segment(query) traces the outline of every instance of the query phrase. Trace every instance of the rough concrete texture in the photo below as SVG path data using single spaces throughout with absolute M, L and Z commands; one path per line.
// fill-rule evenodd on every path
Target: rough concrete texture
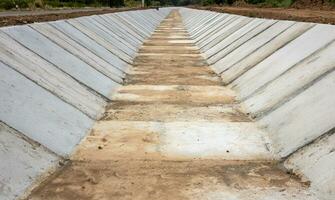
M 57 155 L 54 154 L 42 147 L 38 144 L 30 141 L 24 136 L 1 122 L 0 123 L 0 155 L 1 159 L 0 166 L 0 171 L 2 172 L 0 176 L 0 189 L 1 187 L 0 199 L 14 199 L 22 196 L 22 195 L 26 190 L 27 186 L 32 185 L 36 179 L 32 179 L 32 177 L 36 177 L 41 178 L 39 177 L 41 173 L 45 173 L 49 171 L 50 166 L 55 166 L 60 159 Z
M 313 24 L 299 23 L 295 23 L 294 25 L 280 33 L 275 38 L 270 38 L 267 42 L 263 43 L 262 39 L 268 39 L 266 35 L 260 34 L 253 39 L 249 40 L 231 53 L 226 56 L 231 57 L 231 61 L 226 60 L 226 58 L 222 58 L 220 61 L 225 67 L 224 73 L 222 73 L 221 78 L 225 84 L 229 84 L 250 69 L 255 65 L 270 55 L 274 52 L 282 47 L 299 36 L 314 25 Z M 235 62 L 233 63 L 230 66 L 230 62 Z M 240 56 L 236 56 L 237 53 Z
M 241 103 L 242 107 L 249 113 L 268 134 L 275 154 L 290 161 L 286 166 L 311 181 L 312 186 L 321 199 L 333 199 L 335 188 L 331 186 L 334 181 L 334 165 L 331 157 L 326 156 L 322 163 L 328 170 L 321 172 L 319 159 L 323 157 L 317 148 L 313 148 L 311 142 L 322 137 L 335 127 L 334 102 L 335 79 L 334 74 L 335 55 L 334 47 L 335 27 L 331 25 L 326 25 L 284 21 L 277 21 L 271 24 L 272 20 L 254 19 L 233 16 L 233 20 L 212 23 L 218 17 L 224 18 L 226 14 L 217 15 L 212 12 L 187 9 L 182 9 L 181 13 L 191 38 L 195 41 L 215 72 L 220 75 L 225 85 L 237 92 L 237 98 Z M 222 30 L 230 32 L 222 37 Z M 328 146 L 334 147 L 331 142 L 326 142 Z M 322 172 L 325 176 L 317 176 Z M 255 21 L 261 22 L 258 26 Z M 261 28 L 266 23 L 270 24 Z
M 162 9 L 161 11 L 151 10 L 124 13 L 121 17 L 117 13 L 61 21 L 0 28 L 0 90 L 1 94 L 0 101 L 0 160 L 0 198 L 5 200 L 21 198 L 53 172 L 60 165 L 64 164 L 62 159 L 69 156 L 80 141 L 91 129 L 96 119 L 102 117 L 104 109 L 113 93 L 123 82 L 130 63 L 136 52 L 145 39 L 151 34 L 159 23 L 168 13 L 170 9 Z M 124 19 L 135 22 L 139 16 L 148 20 L 143 26 L 126 24 L 122 24 Z M 113 26 L 106 27 L 111 16 L 118 16 L 119 20 L 113 22 Z M 140 33 L 144 28 L 145 34 Z M 124 31 L 121 38 L 120 31 Z
M 18 27 L 6 28 L 2 28 L 1 30 L 24 46 L 30 50 L 54 65 L 59 68 L 66 73 L 69 74 L 77 80 L 82 83 L 89 88 L 96 91 L 102 95 L 107 98 L 110 97 L 110 93 L 118 84 L 93 68 L 79 58 L 70 53 L 50 40 L 34 30 L 28 26 L 20 26 Z
M 41 58 L 18 43 L 5 34 L 0 31 L 0 41 L 2 48 L 0 50 L 0 57 L 2 62 L 13 69 L 52 93 L 58 96 L 62 100 L 72 105 L 94 119 L 100 116 L 106 103 L 102 98 L 93 94 L 85 87 L 72 78 L 71 76 L 63 72 L 45 60 Z
M 334 178 L 335 74 L 334 69 L 335 59 L 334 52 L 335 26 L 253 18 L 183 8 L 175 9 L 167 8 L 158 10 L 132 11 L 0 29 L 0 78 L 1 103 L 0 108 L 0 156 L 9 162 L 0 165 L 0 198 L 13 199 L 29 194 L 28 199 L 166 199 L 276 199 L 330 200 L 335 198 Z M 55 168 L 59 168 L 58 172 L 45 179 Z M 69 158 L 69 162 L 62 162 L 63 157 Z
M 1 120 L 10 126 L 23 133 L 28 137 L 41 144 L 47 147 L 52 151 L 60 155 L 65 156 L 70 154 L 74 147 L 90 129 L 94 121 L 82 112 L 33 82 L 9 67 L 1 63 L 0 62 L 1 72 L 1 82 L 0 88 L 1 94 L 7 94 L 0 97 L 2 97 L 0 113 Z
M 262 130 L 242 111 L 235 92 L 228 88 L 221 86 L 221 82 L 217 75 L 212 72 L 185 30 L 179 13 L 175 9 L 161 24 L 140 49 L 126 78 L 127 85 L 118 88 L 102 119 L 95 124 L 92 131 L 80 144 L 71 158 L 71 163 L 32 192 L 28 199 L 34 200 L 49 199 L 190 199 L 237 199 L 241 200 L 254 199 L 297 199 L 312 200 L 317 199 L 310 189 L 307 181 L 303 181 L 298 177 L 287 172 L 272 153 L 268 134 Z
M 334 151 L 335 143 L 335 139 L 334 130 L 332 130 L 324 137 L 316 141 L 312 144 L 300 150 L 295 154 L 285 161 L 285 166 L 292 169 L 297 173 L 298 173 L 305 178 L 311 181 L 312 186 L 317 189 L 318 193 L 323 194 L 321 199 L 331 199 L 334 197 L 335 181 L 335 168 L 334 170 L 335 162 L 335 155 Z
M 33 24 L 29 26 L 42 34 L 47 37 L 58 45 L 65 49 L 85 62 L 96 69 L 96 70 L 100 72 L 114 81 L 118 83 L 122 83 L 122 78 L 124 77 L 124 73 L 120 70 L 114 67 L 84 47 L 72 40 L 65 34 L 48 24 L 45 23 L 41 24 Z
M 268 114 L 258 121 L 259 123 L 266 127 L 270 134 L 277 153 L 281 156 L 286 156 L 325 133 L 334 127 L 335 111 L 335 106 L 332 105 L 335 101 L 335 95 L 333 95 L 335 91 L 335 72 L 332 72 L 321 79 L 284 104 Z

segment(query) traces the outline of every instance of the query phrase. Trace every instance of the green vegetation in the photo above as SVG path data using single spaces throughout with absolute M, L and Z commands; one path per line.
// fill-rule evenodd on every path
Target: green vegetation
M 32 2 L 34 0 L 0 0 L 0 8 L 7 9 L 15 8 L 16 6 L 19 7 L 25 8 L 29 6 Z

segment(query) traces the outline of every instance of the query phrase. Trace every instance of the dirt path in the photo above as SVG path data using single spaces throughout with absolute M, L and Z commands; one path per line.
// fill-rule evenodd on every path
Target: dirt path
M 44 183 L 31 194 L 29 200 L 71 200 L 75 199 L 86 200 L 133 199 L 147 200 L 152 199 L 170 199 L 174 200 L 195 199 L 226 199 L 230 200 L 265 199 L 283 200 L 292 199 L 310 200 L 315 199 L 308 189 L 308 184 L 289 174 L 275 161 L 271 160 L 272 156 L 267 147 L 266 134 L 257 128 L 251 120 L 241 111 L 233 91 L 221 86 L 220 80 L 209 68 L 185 30 L 178 12 L 174 10 L 163 22 L 141 49 L 127 80 L 127 85 L 120 88 L 108 108 L 103 119 L 96 123 L 93 131 L 81 144 L 67 166 L 56 175 Z
M 245 7 L 225 7 L 227 6 L 219 7 L 213 7 L 209 6 L 207 7 L 194 6 L 190 7 L 193 8 L 205 10 L 209 10 L 219 12 L 242 15 L 251 17 L 266 18 L 273 19 L 288 20 L 319 23 L 331 24 L 335 24 L 335 10 L 319 10 L 305 9 L 283 8 L 267 8 Z

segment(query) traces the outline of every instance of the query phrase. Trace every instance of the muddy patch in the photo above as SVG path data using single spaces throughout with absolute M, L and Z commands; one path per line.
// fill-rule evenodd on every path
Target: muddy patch
M 195 106 L 172 104 L 151 103 L 149 104 L 126 102 L 115 102 L 109 105 L 106 112 L 101 120 L 114 120 L 147 121 L 156 121 L 160 122 L 179 121 L 206 121 L 237 122 L 249 122 L 250 120 L 247 115 L 241 112 L 238 105 L 224 105 L 200 106 L 199 107 Z
M 249 194 L 257 199 L 271 199 L 271 195 L 281 195 L 283 199 L 312 199 L 309 194 L 305 192 L 306 186 L 299 183 L 300 180 L 287 174 L 278 168 L 276 163 L 266 162 L 217 161 L 210 160 L 194 161 L 163 161 L 141 160 L 108 160 L 110 161 L 86 162 L 74 162 L 63 170 L 61 174 L 38 189 L 27 199 L 34 200 L 42 200 L 46 199 L 51 200 L 70 199 L 93 200 L 126 199 L 137 199 L 141 200 L 154 199 L 164 199 L 168 200 L 173 199 L 226 199 L 228 194 L 235 194 L 244 195 Z

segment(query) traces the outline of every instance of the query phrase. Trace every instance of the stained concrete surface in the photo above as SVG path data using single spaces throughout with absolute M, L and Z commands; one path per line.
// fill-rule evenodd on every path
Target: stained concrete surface
M 102 120 L 97 122 L 90 135 L 86 137 L 78 147 L 69 164 L 35 190 L 27 199 L 34 200 L 49 199 L 53 200 L 66 199 L 173 199 L 230 199 L 238 200 L 251 199 L 301 199 L 308 200 L 317 199 L 309 189 L 309 183 L 301 180 L 284 169 L 270 152 L 271 146 L 266 135 L 244 114 L 235 98 L 235 92 L 222 86 L 215 74 L 211 72 L 185 30 L 178 12 L 173 10 L 140 50 L 127 81 L 128 85 L 120 88 L 108 108 Z M 193 71 L 189 74 L 187 69 L 198 69 Z M 165 73 L 170 76 L 172 80 L 166 78 Z

